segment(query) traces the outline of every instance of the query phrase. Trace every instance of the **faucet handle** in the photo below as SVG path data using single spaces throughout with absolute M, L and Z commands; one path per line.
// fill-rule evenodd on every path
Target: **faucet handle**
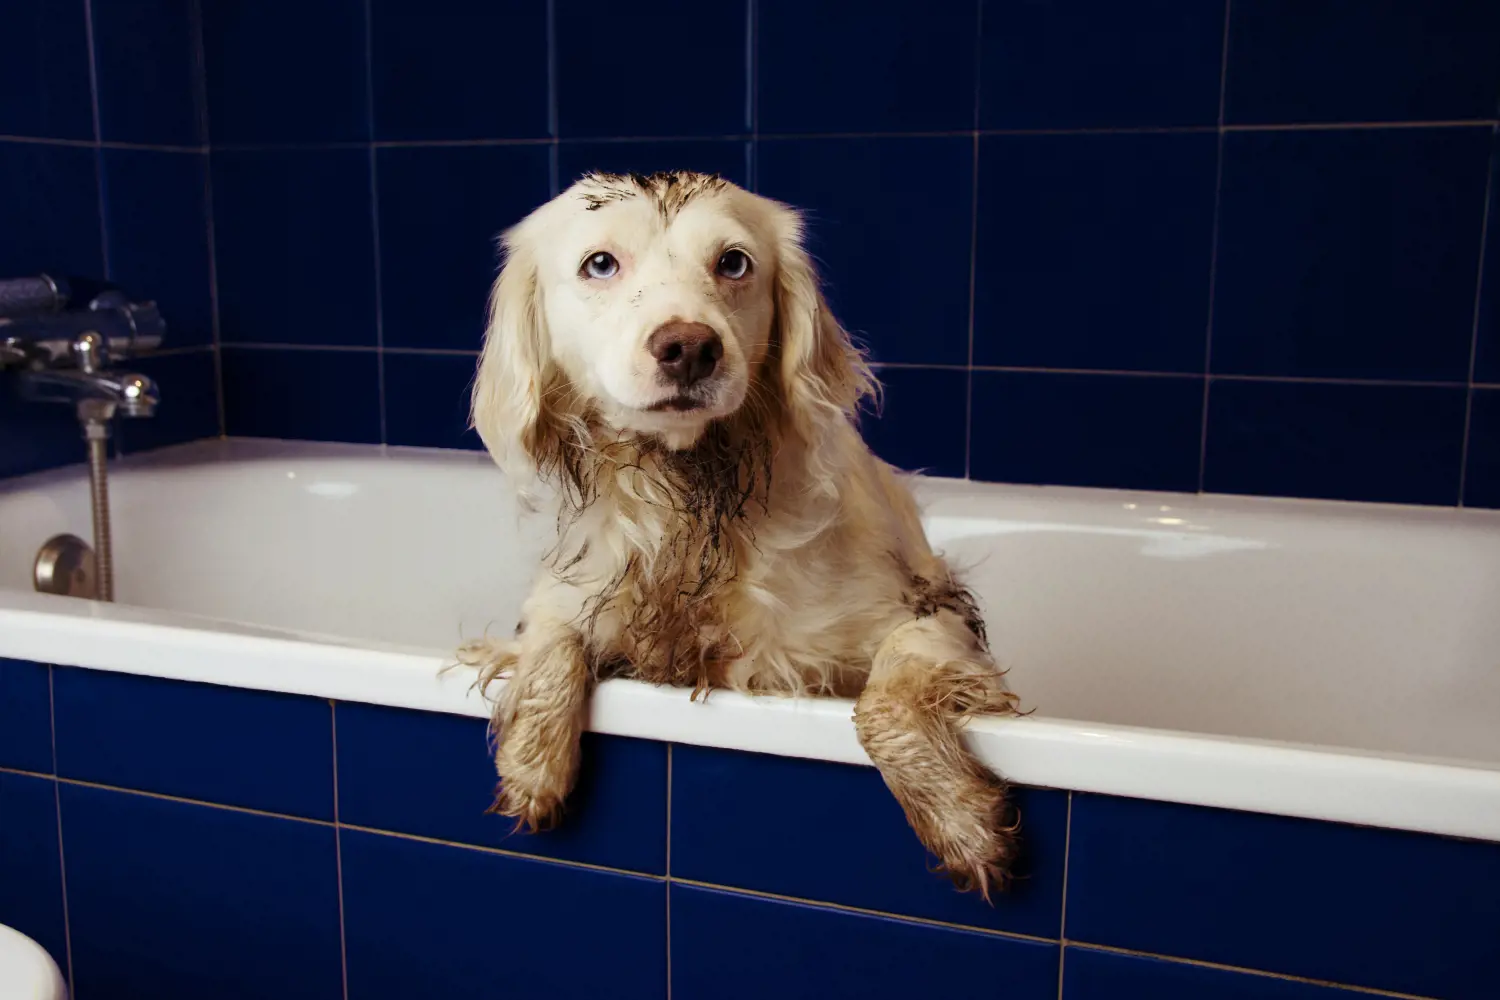
M 71 345 L 72 352 L 78 368 L 86 373 L 95 373 L 103 370 L 109 365 L 109 358 L 106 338 L 97 331 L 86 331 L 76 336 Z

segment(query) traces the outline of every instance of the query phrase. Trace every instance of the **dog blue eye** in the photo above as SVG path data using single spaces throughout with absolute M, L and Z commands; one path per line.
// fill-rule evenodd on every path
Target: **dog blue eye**
M 588 278 L 607 279 L 618 273 L 619 267 L 617 259 L 612 255 L 606 252 L 597 252 L 585 260 L 582 270 Z
M 722 254 L 716 265 L 716 273 L 723 277 L 733 280 L 741 279 L 749 273 L 751 264 L 750 259 L 744 251 L 737 249 L 730 249 Z

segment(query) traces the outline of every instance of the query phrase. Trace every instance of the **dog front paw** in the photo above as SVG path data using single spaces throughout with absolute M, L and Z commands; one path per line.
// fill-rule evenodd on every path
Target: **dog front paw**
M 961 795 L 936 803 L 924 815 L 912 817 L 912 825 L 925 845 L 939 860 L 941 869 L 961 892 L 975 891 L 988 902 L 993 902 L 993 895 L 1005 892 L 1013 881 L 1013 869 L 1019 850 L 1019 814 L 1007 798 L 1004 784 L 988 775 L 972 775 Z
M 516 830 L 531 833 L 547 831 L 557 826 L 563 816 L 563 796 L 546 789 L 522 787 L 522 783 L 511 778 L 502 777 L 489 812 L 516 820 Z

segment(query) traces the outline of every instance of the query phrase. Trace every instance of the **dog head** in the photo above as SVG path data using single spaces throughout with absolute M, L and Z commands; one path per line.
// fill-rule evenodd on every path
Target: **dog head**
M 803 222 L 796 211 L 710 175 L 682 172 L 649 175 L 590 174 L 503 234 L 504 265 L 491 296 L 490 319 L 473 395 L 473 423 L 500 467 L 522 484 L 561 465 L 563 450 L 584 443 L 591 428 L 602 426 L 617 435 L 649 438 L 671 450 L 691 449 L 710 426 L 756 406 L 774 410 L 775 424 L 815 440 L 820 427 L 829 420 L 848 420 L 874 384 L 862 357 L 828 310 L 803 244 Z

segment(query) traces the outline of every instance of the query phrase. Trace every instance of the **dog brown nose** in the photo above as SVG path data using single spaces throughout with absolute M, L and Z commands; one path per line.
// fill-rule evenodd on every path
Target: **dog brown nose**
M 647 349 L 657 361 L 662 377 L 685 389 L 707 378 L 712 374 L 723 354 L 723 344 L 718 334 L 706 324 L 681 321 L 673 321 L 664 324 L 652 333 L 647 342 Z

